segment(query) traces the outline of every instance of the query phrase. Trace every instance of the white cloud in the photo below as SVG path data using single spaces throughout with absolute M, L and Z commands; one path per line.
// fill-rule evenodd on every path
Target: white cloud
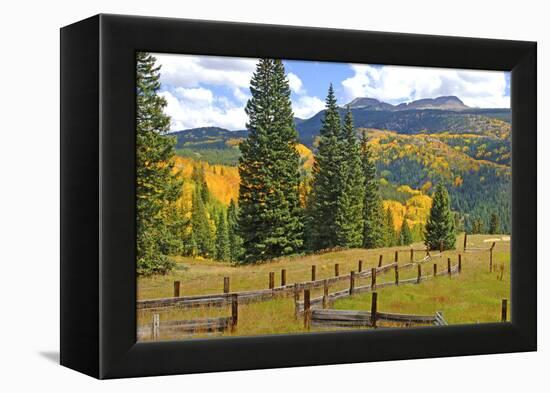
M 200 56 L 173 54 L 153 54 L 157 59 L 158 64 L 162 64 L 161 73 L 161 84 L 166 85 L 182 87 L 197 87 L 201 84 L 206 84 L 236 88 L 247 88 L 257 63 L 257 59 L 239 58 L 208 56 Z
M 306 92 L 303 88 L 303 84 L 300 78 L 295 74 L 291 72 L 287 73 L 287 77 L 289 84 L 290 88 L 294 93 L 299 94 L 303 94 Z
M 234 89 L 233 90 L 233 95 L 238 101 L 242 103 L 246 103 L 251 96 L 250 95 L 248 92 L 248 90 L 244 91 L 244 89 L 240 88 L 236 88 Z
M 213 103 L 212 102 L 214 98 L 213 93 L 209 90 L 201 87 L 197 88 L 188 88 L 178 87 L 175 89 L 175 93 L 180 99 L 188 100 L 197 105 L 201 105 Z
M 179 88 L 175 94 L 168 91 L 158 93 L 165 98 L 167 102 L 166 112 L 171 118 L 171 130 L 173 131 L 199 127 L 214 126 L 225 128 L 231 130 L 237 130 L 244 129 L 247 118 L 243 107 L 234 105 L 224 97 L 215 97 L 210 90 L 202 88 L 196 89 L 187 89 Z
M 325 105 L 324 101 L 314 96 L 302 96 L 292 102 L 293 111 L 295 116 L 300 118 L 305 119 L 309 118 L 316 114 L 320 111 L 324 109 Z
M 342 81 L 346 102 L 358 97 L 370 97 L 394 104 L 425 98 L 452 95 L 459 97 L 465 104 L 474 107 L 510 107 L 510 98 L 505 95 L 506 81 L 505 72 L 429 68 L 419 67 L 385 66 L 359 65 L 355 64 L 350 66 L 354 72 L 353 76 Z

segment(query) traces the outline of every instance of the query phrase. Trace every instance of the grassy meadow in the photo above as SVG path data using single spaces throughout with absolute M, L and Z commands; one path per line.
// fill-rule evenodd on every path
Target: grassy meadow
M 440 310 L 449 324 L 499 322 L 501 298 L 510 298 L 510 237 L 506 235 L 468 235 L 468 247 L 489 248 L 494 240 L 496 244 L 493 254 L 493 272 L 489 274 L 489 251 L 462 253 L 463 236 L 457 236 L 457 250 L 445 251 L 441 258 L 436 258 L 422 265 L 423 274 L 433 274 L 433 264 L 437 263 L 439 272 L 446 270 L 447 258 L 451 258 L 453 266 L 457 263 L 458 253 L 462 254 L 462 274 L 451 277 L 443 276 L 425 281 L 418 285 L 407 285 L 378 289 L 378 311 L 383 312 L 432 315 Z M 404 246 L 379 249 L 352 249 L 321 254 L 283 258 L 269 263 L 240 266 L 234 266 L 228 263 L 188 257 L 176 257 L 177 266 L 170 274 L 138 278 L 138 300 L 172 297 L 173 293 L 173 281 L 181 280 L 181 296 L 223 293 L 223 277 L 230 277 L 230 292 L 268 288 L 269 272 L 275 272 L 275 287 L 280 285 L 281 269 L 286 269 L 287 284 L 311 280 L 311 266 L 316 264 L 316 279 L 334 277 L 334 265 L 338 262 L 341 275 L 357 270 L 358 260 L 363 260 L 363 271 L 378 265 L 379 255 L 383 255 L 383 264 L 393 263 L 395 250 L 403 250 Z M 242 336 L 293 333 L 304 332 L 303 321 L 295 319 L 293 297 L 285 297 L 268 301 L 239 305 L 239 321 L 235 332 L 196 335 L 192 338 L 218 336 Z M 230 316 L 230 306 L 222 308 L 210 308 L 184 309 L 170 308 L 155 312 L 160 314 L 160 321 Z M 371 293 L 363 293 L 335 301 L 331 308 L 347 310 L 370 310 Z M 151 323 L 152 311 L 137 311 L 138 326 Z M 416 269 L 400 270 L 400 280 L 416 277 Z M 377 276 L 377 283 L 394 280 L 393 271 Z M 349 283 L 344 281 L 330 287 L 331 293 L 348 287 Z M 399 264 L 409 263 L 409 252 L 401 252 L 399 256 Z M 370 278 L 356 280 L 356 286 L 370 284 Z M 180 339 L 186 336 L 161 336 L 160 339 Z M 322 289 L 312 291 L 312 297 L 322 296 Z M 425 254 L 417 252 L 414 259 L 419 261 Z M 423 248 L 422 243 L 412 245 L 416 249 Z M 501 266 L 504 270 L 501 278 Z

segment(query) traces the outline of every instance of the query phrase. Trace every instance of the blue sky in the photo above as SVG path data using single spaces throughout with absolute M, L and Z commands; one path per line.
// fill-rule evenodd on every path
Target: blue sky
M 369 97 L 393 104 L 446 95 L 456 95 L 467 105 L 474 107 L 510 107 L 509 84 L 510 74 L 506 72 L 374 65 L 303 61 L 283 61 L 291 89 L 291 98 L 295 116 L 308 119 L 322 109 L 329 84 L 333 84 L 339 105 L 343 105 L 358 97 Z M 232 130 L 244 129 L 246 121 L 245 104 L 250 96 L 248 86 L 258 59 L 206 56 L 154 54 L 161 69 L 161 93 L 169 103 L 165 111 L 172 117 L 171 131 L 207 126 L 216 126 Z

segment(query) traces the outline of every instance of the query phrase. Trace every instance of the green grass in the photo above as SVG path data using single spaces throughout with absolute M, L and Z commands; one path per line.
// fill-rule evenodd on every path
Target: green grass
M 440 310 L 449 324 L 496 322 L 500 320 L 500 305 L 501 299 L 510 297 L 510 241 L 498 241 L 493 256 L 494 272 L 489 274 L 489 252 L 462 254 L 462 274 L 451 278 L 444 276 L 423 282 L 419 285 L 407 285 L 378 289 L 378 310 L 382 312 L 409 313 L 431 315 Z M 231 291 L 262 289 L 267 288 L 269 272 L 276 272 L 276 287 L 280 284 L 280 269 L 287 269 L 287 284 L 311 280 L 311 265 L 317 265 L 317 279 L 333 277 L 335 263 L 340 263 L 340 274 L 346 274 L 353 270 L 357 271 L 357 261 L 362 258 L 364 271 L 378 265 L 378 255 L 383 254 L 384 264 L 394 261 L 394 251 L 403 247 L 373 250 L 355 249 L 282 259 L 269 263 L 245 266 L 233 266 L 227 263 L 180 257 L 176 258 L 177 266 L 173 272 L 165 276 L 141 277 L 138 281 L 138 299 L 172 297 L 173 281 L 181 280 L 181 295 L 209 294 L 223 292 L 223 277 L 230 277 Z M 282 298 L 269 301 L 239 306 L 239 323 L 235 333 L 226 332 L 222 335 L 260 335 L 304 332 L 302 322 L 294 319 L 294 306 L 292 298 Z M 161 324 L 163 320 L 192 319 L 231 315 L 228 308 L 207 308 L 187 310 L 169 309 L 160 312 Z M 371 293 L 365 293 L 336 301 L 333 307 L 337 309 L 370 310 Z M 432 274 L 434 262 L 438 264 L 438 271 L 446 270 L 448 256 L 456 265 L 459 250 L 445 252 L 443 258 L 434 259 L 422 266 L 423 274 Z M 492 235 L 469 236 L 468 247 L 488 247 L 492 244 L 483 240 L 503 237 Z M 152 316 L 150 311 L 137 311 L 138 325 L 150 323 Z M 394 281 L 393 271 L 377 276 L 377 282 Z M 400 279 L 416 277 L 416 268 L 400 272 Z M 345 281 L 329 288 L 331 292 L 349 287 Z M 409 253 L 400 253 L 400 264 L 408 263 Z M 356 286 L 370 284 L 370 279 L 356 280 Z M 312 297 L 321 296 L 323 290 L 319 289 L 312 292 Z M 503 279 L 499 280 L 501 264 L 504 268 Z M 422 253 L 418 253 L 414 260 L 422 258 Z M 184 338 L 180 337 L 160 337 L 164 339 Z M 456 243 L 462 245 L 462 236 Z M 422 248 L 419 243 L 413 248 Z

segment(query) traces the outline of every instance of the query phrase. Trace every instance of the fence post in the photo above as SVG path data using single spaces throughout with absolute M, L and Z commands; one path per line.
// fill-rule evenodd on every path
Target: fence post
M 230 292 L 230 281 L 229 277 L 224 277 L 224 281 L 223 292 L 224 293 L 226 294 Z
M 429 256 L 429 247 L 430 246 L 426 245 L 426 256 Z
M 269 289 L 274 289 L 274 272 L 269 272 Z
M 312 265 L 311 268 L 311 281 L 315 281 L 316 279 L 316 265 Z
M 458 273 L 460 274 L 462 270 L 462 258 L 461 254 L 458 254 Z
M 295 310 L 295 319 L 297 319 L 299 315 L 299 302 L 298 304 L 299 298 L 299 285 L 296 283 L 295 282 L 293 289 L 294 298 Z
M 310 328 L 310 319 L 311 317 L 310 312 L 311 314 L 310 307 L 310 290 L 305 288 L 304 293 L 304 328 L 307 330 L 311 329 Z
M 281 272 L 281 287 L 284 287 L 286 284 L 286 269 L 282 269 Z
M 180 297 L 180 281 L 174 281 L 173 285 L 174 285 L 173 293 L 173 297 Z
M 383 257 L 382 253 L 379 257 L 378 267 L 381 267 L 382 265 Z
M 397 263 L 398 263 L 398 256 L 399 254 L 397 250 L 395 251 L 394 262 Z
M 414 250 L 412 247 L 410 250 L 410 262 L 412 263 L 414 259 Z
M 152 331 L 152 339 L 155 340 L 159 339 L 160 333 L 160 321 L 159 314 L 153 314 Z
M 235 331 L 238 321 L 238 296 L 237 294 L 233 294 L 231 298 L 231 331 Z
M 440 239 L 439 243 L 439 247 L 440 255 L 443 251 L 443 243 Z
M 494 248 L 496 243 L 494 242 L 493 242 L 491 247 L 489 251 L 490 251 L 490 272 L 494 271 L 493 270 L 493 248 Z
M 419 264 L 417 264 L 417 283 L 420 283 L 421 281 L 421 265 Z
M 372 293 L 371 310 L 371 324 L 373 328 L 376 328 L 377 314 L 377 293 L 375 292 Z
M 450 277 L 451 275 L 451 260 L 449 257 L 447 260 L 447 272 Z
M 335 271 L 335 277 L 339 277 L 339 263 L 337 263 L 334 265 Z
M 363 262 L 364 261 L 360 260 L 358 262 L 358 272 L 360 273 L 362 272 L 362 268 Z
M 371 291 L 373 291 L 375 289 L 376 285 L 376 268 L 372 268 L 371 271 Z
M 437 275 L 437 263 L 434 263 L 433 266 L 433 273 L 434 279 Z
M 394 268 L 395 278 L 395 285 L 398 286 L 399 284 L 399 270 L 397 264 Z
M 350 281 L 349 294 L 352 295 L 354 290 L 355 284 L 355 273 L 356 272 L 352 271 L 350 273 Z
M 323 309 L 324 309 L 328 308 L 329 298 L 329 288 L 328 281 L 326 278 L 323 283 Z
M 506 322 L 507 320 L 507 299 L 502 299 L 501 310 L 501 322 Z
M 467 245 L 467 234 L 465 231 L 464 235 L 464 239 L 463 250 L 466 251 Z

